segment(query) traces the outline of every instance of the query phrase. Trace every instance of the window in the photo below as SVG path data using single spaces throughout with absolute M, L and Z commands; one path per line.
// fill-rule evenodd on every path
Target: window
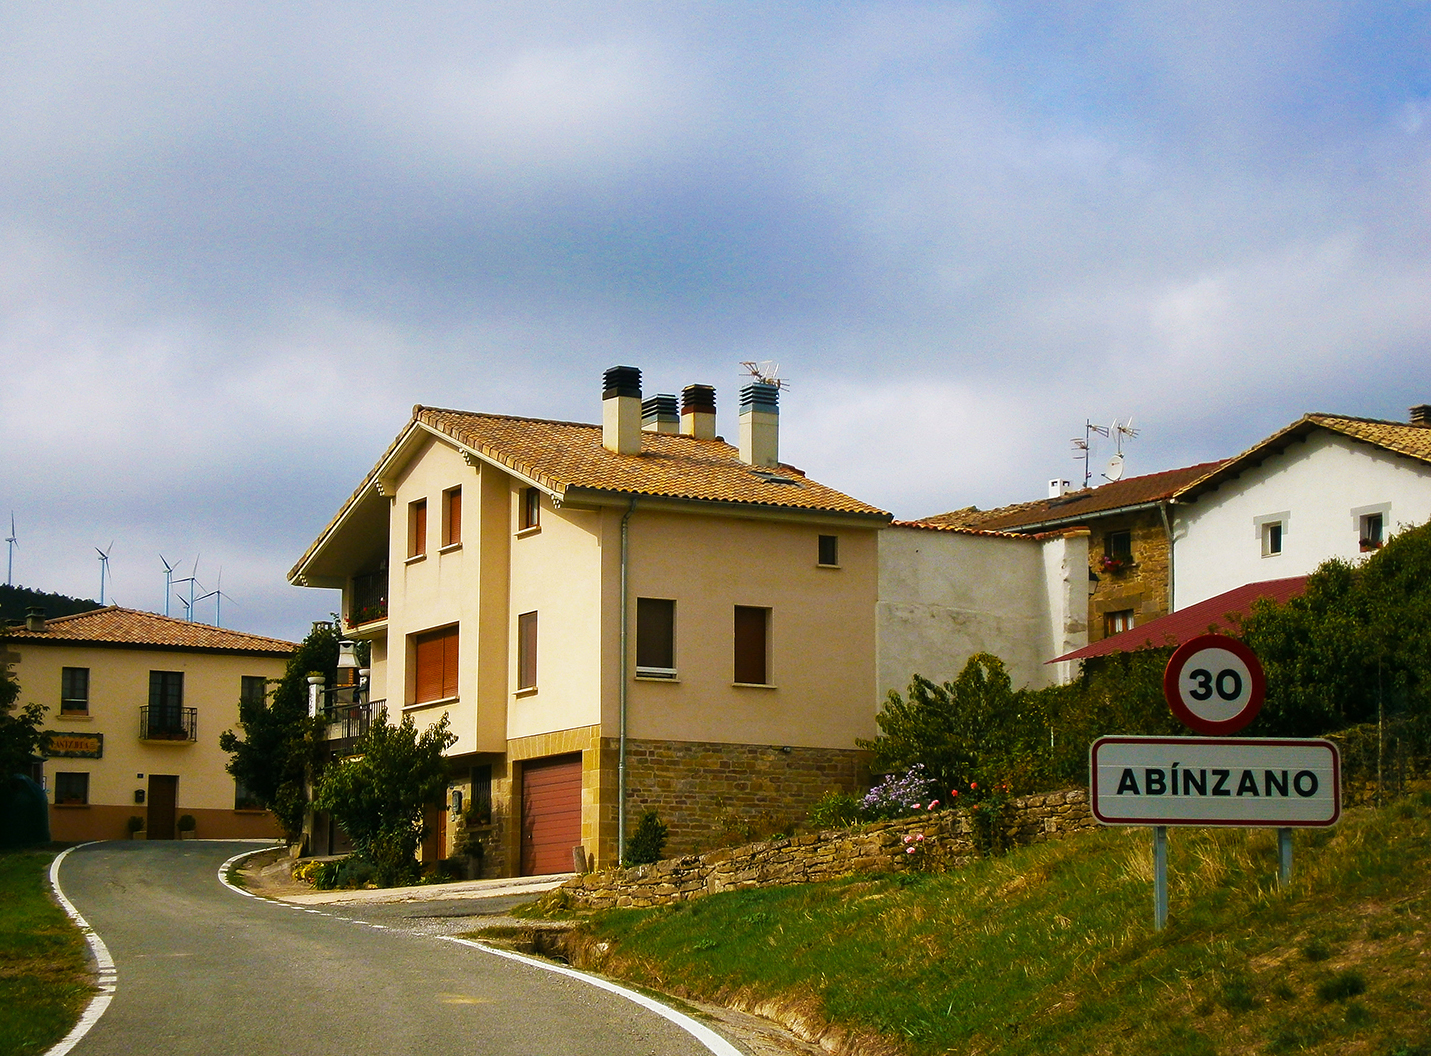
M 675 679 L 676 675 L 674 650 L 675 644 L 675 601 L 670 599 L 638 598 L 636 617 L 636 675 L 641 677 Z
M 519 691 L 536 689 L 537 684 L 538 613 L 534 611 L 518 615 L 517 668 L 517 687 Z
M 152 733 L 178 733 L 183 731 L 183 672 L 151 671 L 149 690 L 149 728 Z
M 1283 524 L 1279 521 L 1270 521 L 1263 524 L 1261 533 L 1262 545 L 1262 557 L 1268 557 L 1279 556 L 1283 550 Z
M 537 528 L 540 524 L 540 491 L 535 487 L 522 488 L 520 496 L 519 523 L 519 530 L 525 530 Z
M 817 563 L 822 566 L 838 566 L 839 562 L 838 549 L 838 536 L 832 535 L 818 535 Z
M 1126 564 L 1132 561 L 1131 530 L 1123 530 L 1104 533 L 1104 554 L 1106 558 L 1112 559 Z
M 444 548 L 460 544 L 462 537 L 462 495 L 460 486 L 443 491 L 442 526 L 442 544 Z
M 62 672 L 61 699 L 60 714 L 79 715 L 87 715 L 89 710 L 89 668 L 63 667 Z
M 470 805 L 467 812 L 470 825 L 491 825 L 492 817 L 492 765 L 473 766 L 471 773 Z
M 734 682 L 759 685 L 769 684 L 768 647 L 770 608 L 734 606 Z
M 262 805 L 240 778 L 235 778 L 234 810 L 262 810 Z
M 267 679 L 263 676 L 241 676 L 240 701 L 240 707 L 241 713 L 250 714 L 262 709 L 266 701 L 267 685 Z
M 89 773 L 59 772 L 55 774 L 55 803 L 59 805 L 88 805 L 88 787 Z
M 409 503 L 408 512 L 408 548 L 407 553 L 409 559 L 425 556 L 426 552 L 427 522 L 427 505 L 426 498 Z
M 1129 609 L 1106 613 L 1104 619 L 1104 636 L 1108 637 L 1134 628 L 1134 610 Z
M 1360 536 L 1359 543 L 1361 552 L 1368 552 L 1380 549 L 1384 541 L 1384 515 L 1378 512 L 1364 515 L 1360 517 L 1359 530 Z
M 454 626 L 413 636 L 414 662 L 414 688 L 412 696 L 413 703 L 423 703 L 452 698 L 458 695 L 457 683 L 459 628 Z

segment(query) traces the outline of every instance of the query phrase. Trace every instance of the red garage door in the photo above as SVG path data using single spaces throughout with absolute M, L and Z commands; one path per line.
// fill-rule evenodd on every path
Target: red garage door
M 521 875 L 540 875 L 572 871 L 573 866 L 572 848 L 581 843 L 581 755 L 575 754 L 528 761 L 523 764 L 521 866 Z

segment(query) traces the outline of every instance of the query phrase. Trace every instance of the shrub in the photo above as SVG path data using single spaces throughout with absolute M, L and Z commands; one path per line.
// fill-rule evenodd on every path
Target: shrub
M 809 821 L 816 829 L 828 829 L 846 827 L 861 820 L 861 805 L 858 799 L 846 792 L 838 790 L 829 790 L 812 807 L 808 814 Z
M 661 821 L 656 811 L 650 810 L 643 813 L 635 829 L 627 837 L 625 849 L 625 864 L 630 865 L 648 864 L 660 860 L 668 834 L 668 826 Z
M 180 816 L 178 820 L 178 829 L 182 832 L 191 832 L 196 830 L 196 818 L 191 814 L 186 813 Z

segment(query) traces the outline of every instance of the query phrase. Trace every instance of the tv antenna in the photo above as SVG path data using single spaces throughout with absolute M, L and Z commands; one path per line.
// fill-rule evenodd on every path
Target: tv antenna
M 779 362 L 768 361 L 742 361 L 740 364 L 749 375 L 761 383 L 773 386 L 778 390 L 786 390 L 790 389 L 789 382 L 779 377 Z
M 1125 458 L 1122 448 L 1124 438 L 1132 439 L 1137 437 L 1140 431 L 1132 426 L 1132 416 L 1121 424 L 1115 417 L 1107 433 L 1114 438 L 1116 448 L 1103 475 L 1108 481 L 1116 481 L 1121 478 L 1125 470 Z
M 1097 425 L 1086 419 L 1083 437 L 1072 438 L 1071 442 L 1074 452 L 1073 459 L 1084 463 L 1084 473 L 1083 488 L 1088 489 L 1091 476 L 1090 456 L 1094 435 L 1105 437 L 1109 435 L 1109 428 Z
M 18 545 L 16 534 L 14 514 L 12 510 L 11 517 L 11 530 L 10 534 L 6 539 L 8 550 L 7 577 L 7 586 L 13 586 L 13 551 Z
M 166 617 L 170 616 L 170 597 L 172 590 L 173 582 L 172 575 L 177 563 L 170 563 L 161 553 L 159 556 L 164 568 L 165 579 L 164 602 L 164 614 Z
M 107 548 L 103 550 L 95 546 L 101 566 L 101 587 L 99 601 L 102 608 L 105 604 L 105 587 L 106 579 L 112 580 L 109 569 L 110 552 L 114 544 L 113 539 Z
M 196 600 L 205 600 L 211 597 L 215 598 L 215 627 L 221 627 L 221 601 L 226 597 L 233 601 L 232 596 L 221 590 L 222 575 L 222 569 L 220 568 L 218 573 L 216 589 L 199 596 Z

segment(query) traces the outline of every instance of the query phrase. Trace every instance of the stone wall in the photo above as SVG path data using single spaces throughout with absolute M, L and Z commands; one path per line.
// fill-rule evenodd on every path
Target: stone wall
M 590 873 L 571 879 L 562 889 L 573 902 L 590 908 L 643 907 L 682 901 L 722 891 L 822 881 L 862 872 L 895 872 L 920 867 L 959 867 L 980 856 L 967 810 L 949 810 L 844 830 L 827 831 L 668 859 L 649 865 Z M 1075 831 L 1095 827 L 1084 789 L 1027 796 L 1014 800 L 1007 835 L 1016 845 L 1059 839 Z

